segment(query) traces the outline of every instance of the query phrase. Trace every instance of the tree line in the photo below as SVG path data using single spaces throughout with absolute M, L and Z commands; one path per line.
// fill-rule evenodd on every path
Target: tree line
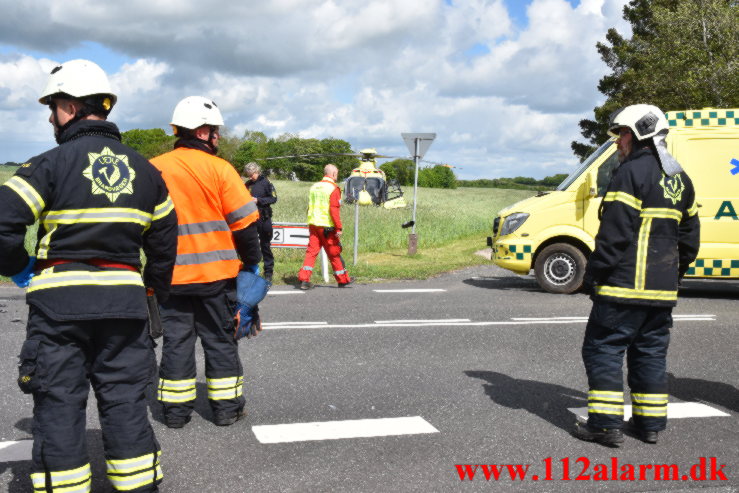
M 583 160 L 608 138 L 607 132 L 610 114 L 627 105 L 643 103 L 656 105 L 664 111 L 711 108 L 739 108 L 739 2 L 735 0 L 632 0 L 623 8 L 623 18 L 631 24 L 632 38 L 626 38 L 613 28 L 608 30 L 605 43 L 597 43 L 596 47 L 603 61 L 611 71 L 599 81 L 598 90 L 608 99 L 594 110 L 594 119 L 582 119 L 579 125 L 586 142 L 573 141 L 571 147 L 576 156 Z

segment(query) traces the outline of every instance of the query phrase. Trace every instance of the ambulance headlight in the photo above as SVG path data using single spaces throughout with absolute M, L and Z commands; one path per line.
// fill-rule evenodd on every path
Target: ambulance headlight
M 500 236 L 508 235 L 516 231 L 526 220 L 530 215 L 527 213 L 515 213 L 506 217 L 503 223 L 501 230 Z

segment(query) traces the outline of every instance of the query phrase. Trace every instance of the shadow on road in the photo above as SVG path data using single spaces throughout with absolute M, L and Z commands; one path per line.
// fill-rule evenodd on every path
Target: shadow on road
M 501 290 L 515 290 L 533 292 L 544 292 L 538 285 L 535 279 L 526 277 L 508 276 L 490 276 L 484 277 L 480 276 L 463 280 L 464 284 L 479 288 Z
M 739 389 L 727 383 L 710 381 L 700 379 L 676 377 L 673 373 L 667 372 L 669 394 L 681 400 L 689 402 L 702 402 L 715 404 L 731 411 L 739 413 Z
M 85 435 L 92 473 L 92 492 L 112 492 L 113 489 L 106 477 L 106 466 L 103 449 L 102 434 L 101 430 L 88 430 Z M 10 471 L 12 478 L 4 491 L 11 493 L 26 493 L 33 490 L 30 475 L 33 471 L 31 459 L 8 462 L 0 462 L 0 475 Z M 28 430 L 30 426 L 31 418 L 23 418 L 16 423 L 16 428 L 24 432 Z
M 571 432 L 575 418 L 568 408 L 581 407 L 587 406 L 587 393 L 575 390 L 559 385 L 536 381 L 513 378 L 501 373 L 481 370 L 471 370 L 463 372 L 468 376 L 482 380 L 485 393 L 498 405 L 512 409 L 521 409 L 533 414 L 561 429 Z

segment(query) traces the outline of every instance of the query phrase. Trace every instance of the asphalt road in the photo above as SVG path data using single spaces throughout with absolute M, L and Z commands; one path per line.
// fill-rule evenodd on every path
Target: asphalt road
M 151 401 L 152 422 L 163 450 L 164 492 L 330 492 L 563 491 L 739 491 L 739 361 L 737 355 L 739 283 L 687 281 L 676 310 L 668 362 L 671 415 L 669 426 L 657 445 L 648 445 L 628 435 L 622 449 L 612 449 L 576 440 L 570 434 L 577 408 L 586 407 L 587 384 L 579 349 L 591 303 L 585 295 L 551 295 L 540 290 L 532 278 L 515 276 L 493 266 L 463 270 L 426 281 L 358 285 L 345 289 L 325 285 L 304 293 L 287 286 L 277 286 L 260 307 L 267 328 L 255 339 L 241 341 L 240 350 L 244 362 L 248 416 L 231 427 L 215 427 L 205 396 L 202 353 L 199 349 L 198 399 L 193 421 L 180 431 L 166 428 L 155 400 Z M 26 307 L 19 289 L 0 287 L 0 391 L 0 490 L 13 492 L 30 491 L 28 451 L 32 402 L 15 385 L 17 353 L 25 336 Z M 93 471 L 93 491 L 108 492 L 100 431 L 92 395 L 88 407 L 88 443 Z M 706 457 L 707 480 L 692 480 L 689 471 Z M 667 481 L 655 479 L 653 464 L 675 465 Z M 512 480 L 508 466 L 520 465 L 525 477 Z M 634 467 L 634 481 L 628 478 L 629 464 Z M 470 481 L 465 465 L 476 475 Z

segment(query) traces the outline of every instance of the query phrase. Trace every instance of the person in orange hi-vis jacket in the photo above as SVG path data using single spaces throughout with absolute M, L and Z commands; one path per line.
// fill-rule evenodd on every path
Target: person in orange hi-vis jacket
M 259 216 L 256 202 L 245 187 L 238 173 L 230 163 L 216 156 L 219 137 L 219 127 L 224 124 L 220 111 L 213 101 L 205 97 L 193 96 L 180 101 L 174 111 L 171 123 L 178 138 L 172 151 L 152 159 L 152 164 L 161 171 L 178 215 L 178 245 L 170 298 L 159 306 L 164 335 L 158 387 L 158 399 L 163 405 L 166 426 L 181 429 L 190 419 L 196 397 L 195 341 L 200 337 L 204 352 L 208 398 L 214 415 L 213 422 L 220 426 L 231 425 L 244 416 L 243 370 L 233 332 L 233 318 L 236 311 L 236 278 L 241 269 L 256 272 L 261 255 L 256 222 Z
M 323 246 L 334 270 L 334 275 L 339 287 L 346 287 L 354 281 L 349 277 L 344 261 L 341 256 L 342 248 L 340 241 L 342 233 L 342 226 L 340 216 L 341 192 L 336 182 L 338 175 L 338 168 L 332 164 L 327 164 L 324 169 L 324 178 L 311 186 L 308 209 L 309 243 L 307 247 L 303 266 L 299 272 L 298 277 L 300 289 L 307 290 L 314 286 L 310 281 L 316 257 Z

